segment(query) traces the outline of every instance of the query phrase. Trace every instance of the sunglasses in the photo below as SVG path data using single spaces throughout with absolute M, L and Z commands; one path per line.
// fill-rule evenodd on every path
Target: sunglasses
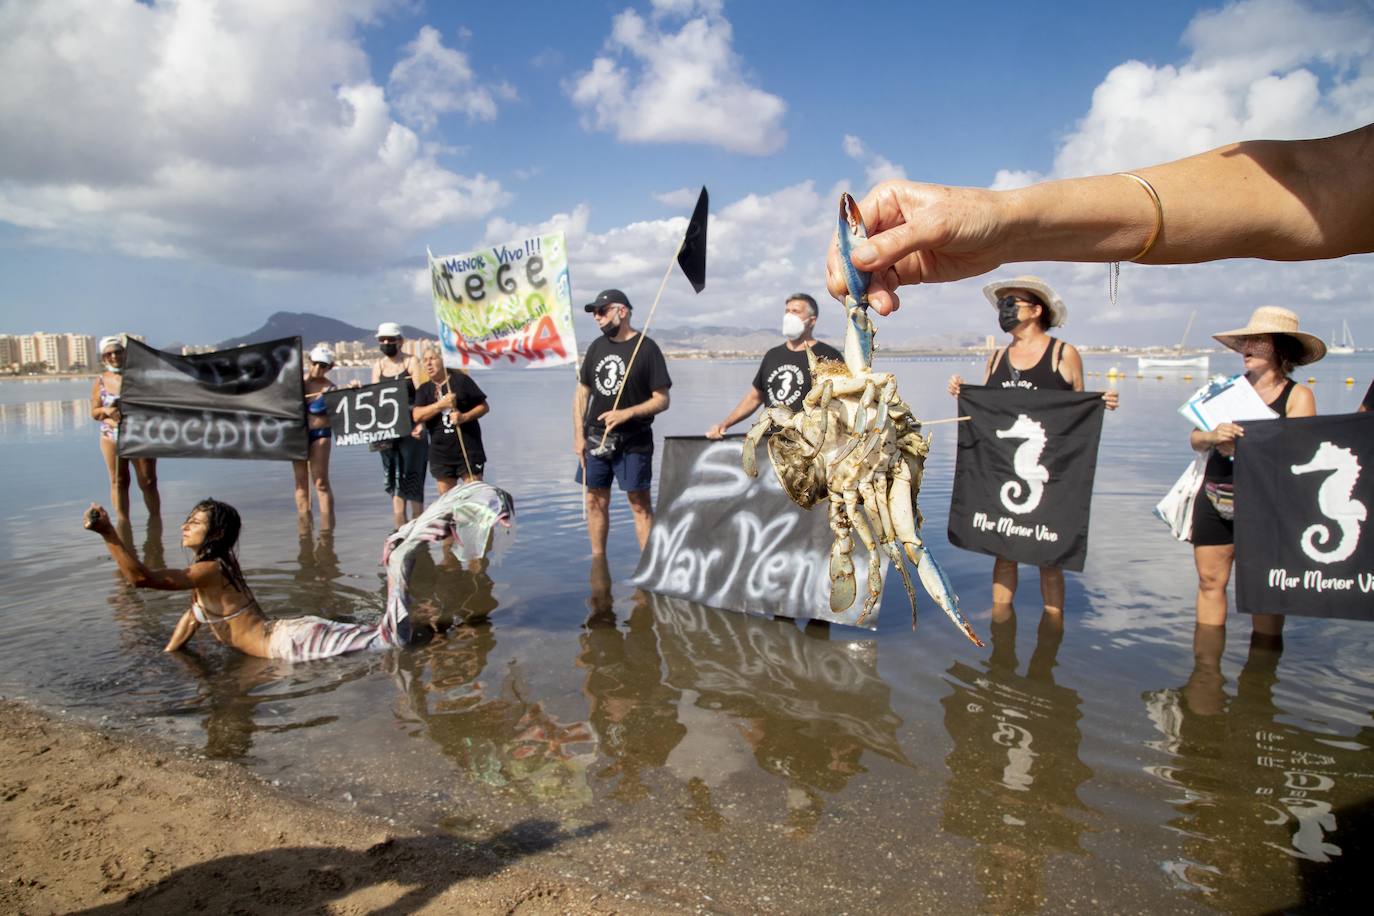
M 999 298 L 996 303 L 998 309 L 1007 309 L 1019 303 L 1028 307 L 1037 306 L 1043 307 L 1042 303 L 1028 298 L 1017 296 L 1008 295 Z
M 593 315 L 596 317 L 604 317 L 611 309 L 621 307 L 618 303 L 598 307 L 593 310 Z
M 399 337 L 380 337 L 376 339 L 381 343 L 391 343 L 398 342 L 402 339 Z
M 326 369 L 332 368 L 333 364 L 331 363 L 316 361 L 312 361 L 312 365 L 322 367 Z

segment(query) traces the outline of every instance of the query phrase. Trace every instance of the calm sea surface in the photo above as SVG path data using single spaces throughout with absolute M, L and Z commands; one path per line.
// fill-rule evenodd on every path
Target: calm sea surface
M 163 735 L 210 757 L 238 760 L 291 791 L 467 838 L 543 821 L 540 859 L 560 870 L 618 882 L 690 907 L 744 911 L 949 911 L 1264 912 L 1288 908 L 1328 909 L 1357 894 L 1372 858 L 1374 626 L 1291 617 L 1282 654 L 1249 648 L 1249 620 L 1233 616 L 1228 642 L 1194 651 L 1192 555 L 1149 512 L 1190 459 L 1186 424 L 1174 411 L 1200 380 L 1135 378 L 1133 359 L 1087 358 L 1091 389 L 1114 364 L 1131 370 L 1102 435 L 1086 571 L 1069 575 L 1065 632 L 1041 631 L 1037 574 L 1024 568 L 1015 621 L 994 627 L 989 620 L 991 559 L 948 547 L 945 536 L 956 435 L 938 426 L 921 498 L 930 542 L 989 649 L 972 647 L 923 596 L 921 627 L 913 633 L 898 579 L 890 576 L 879 631 L 820 631 L 659 598 L 623 585 L 638 560 L 630 517 L 615 493 L 608 587 L 590 561 L 569 448 L 571 369 L 481 374 L 493 411 L 482 421 L 491 481 L 516 495 L 519 536 L 499 564 L 480 572 L 421 560 L 414 580 L 417 602 L 453 626 L 421 648 L 299 665 L 245 658 L 197 635 L 193 654 L 160 652 L 188 597 L 129 589 L 79 517 L 92 499 L 109 504 L 105 473 L 88 407 L 89 381 L 0 383 L 0 457 L 6 470 L 0 522 L 0 692 L 118 730 Z M 265 611 L 372 621 L 385 606 L 379 551 L 391 523 L 378 457 L 361 447 L 333 451 L 339 525 L 332 539 L 298 534 L 289 466 L 275 462 L 160 461 L 165 531 L 150 530 L 134 487 L 134 543 L 150 564 L 185 565 L 176 528 L 194 502 L 209 494 L 237 505 L 245 520 L 241 561 Z M 734 406 L 757 368 L 753 362 L 672 361 L 673 407 L 655 423 L 660 434 L 698 434 Z M 951 416 L 946 377 L 979 375 L 981 359 L 884 359 L 919 416 Z M 1362 353 L 1309 366 L 1321 414 L 1353 411 L 1374 372 L 1374 356 Z M 1239 371 L 1238 357 L 1213 355 L 1213 371 Z

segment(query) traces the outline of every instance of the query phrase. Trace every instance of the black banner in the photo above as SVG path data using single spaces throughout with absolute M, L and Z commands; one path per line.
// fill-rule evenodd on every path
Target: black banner
M 1374 463 L 1374 413 L 1245 422 L 1245 437 L 1238 441 L 1235 460 L 1235 548 L 1237 608 L 1243 612 L 1374 620 Z
M 855 626 L 867 591 L 868 555 L 855 538 L 854 558 L 858 597 L 852 607 L 837 615 L 829 610 L 829 556 L 834 539 L 829 527 L 827 502 L 806 511 L 795 504 L 781 488 L 765 450 L 759 448 L 759 478 L 750 479 L 741 468 L 742 436 L 714 442 L 700 437 L 668 437 L 664 440 L 657 507 L 652 531 L 632 582 L 644 589 L 717 607 L 752 613 L 818 619 Z M 865 626 L 876 627 L 878 613 L 871 614 Z
M 960 425 L 948 531 L 949 541 L 959 547 L 1023 563 L 1082 571 L 1086 557 L 1090 506 L 1104 406 L 1101 393 L 1010 389 L 962 385 L 958 413 L 972 417 Z
M 307 453 L 300 338 L 289 338 L 210 353 L 177 357 L 129 339 L 119 406 L 121 417 L 117 452 L 122 458 L 166 457 L 289 460 L 305 460 Z
M 333 445 L 340 446 L 364 444 L 407 436 L 412 428 L 411 407 L 407 385 L 403 379 L 395 379 L 364 387 L 336 389 L 325 394 L 325 402 L 333 433 Z

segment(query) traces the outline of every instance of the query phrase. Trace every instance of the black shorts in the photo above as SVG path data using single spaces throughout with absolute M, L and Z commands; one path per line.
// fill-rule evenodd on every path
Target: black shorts
M 1225 546 L 1234 544 L 1234 521 L 1221 518 L 1204 489 L 1197 494 L 1194 503 L 1190 542 L 1195 546 Z
M 473 457 L 470 472 L 468 466 L 461 460 L 455 463 L 450 463 L 431 460 L 429 466 L 431 476 L 436 480 L 461 480 L 470 476 L 480 476 L 483 472 L 485 461 L 484 457 Z

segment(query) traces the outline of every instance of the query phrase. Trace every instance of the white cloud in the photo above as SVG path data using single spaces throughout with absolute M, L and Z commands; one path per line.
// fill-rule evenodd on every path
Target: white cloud
M 262 270 L 365 269 L 393 260 L 418 232 L 449 221 L 480 218 L 504 202 L 506 194 L 494 178 L 458 175 L 436 163 L 437 150 L 394 119 L 386 93 L 373 82 L 356 30 L 392 4 L 301 0 L 290 4 L 194 2 L 145 4 L 62 0 L 38 3 L 0 2 L 0 188 L 0 219 L 29 231 L 38 241 L 62 247 L 110 248 L 139 256 L 190 256 Z
M 467 115 L 470 120 L 493 120 L 497 113 L 496 96 L 513 101 L 516 91 L 505 83 L 490 88 L 477 82 L 466 55 L 461 52 L 444 46 L 439 31 L 430 26 L 423 26 L 414 41 L 405 46 L 406 55 L 391 70 L 388 86 L 398 112 L 405 121 L 425 131 L 433 130 L 442 114 L 457 112 Z
M 1114 68 L 1094 92 L 1091 108 L 1057 152 L 1051 177 L 1067 177 L 1127 169 L 1183 157 L 1244 138 L 1290 139 L 1331 135 L 1374 121 L 1374 10 L 1354 4 L 1329 10 L 1313 10 L 1291 0 L 1245 0 L 1196 16 L 1182 40 L 1193 52 L 1181 65 L 1154 66 L 1131 60 Z
M 864 165 L 865 169 L 865 185 L 871 186 L 886 180 L 906 179 L 907 175 L 904 167 L 893 163 L 884 157 L 868 149 L 861 139 L 853 135 L 846 134 L 842 142 L 843 150 L 848 157 Z
M 573 102 L 583 113 L 584 127 L 612 131 L 623 141 L 658 143 L 700 143 L 752 155 L 765 155 L 783 148 L 787 138 L 781 122 L 787 105 L 778 97 L 754 87 L 732 45 L 732 26 L 720 11 L 720 3 L 707 0 L 657 0 L 648 22 L 632 9 L 617 14 L 603 54 L 567 87 Z M 661 26 L 667 19 L 686 19 L 677 32 L 665 31 Z
M 683 187 L 672 191 L 652 194 L 653 199 L 667 206 L 674 207 L 693 207 L 700 193 L 700 188 Z

